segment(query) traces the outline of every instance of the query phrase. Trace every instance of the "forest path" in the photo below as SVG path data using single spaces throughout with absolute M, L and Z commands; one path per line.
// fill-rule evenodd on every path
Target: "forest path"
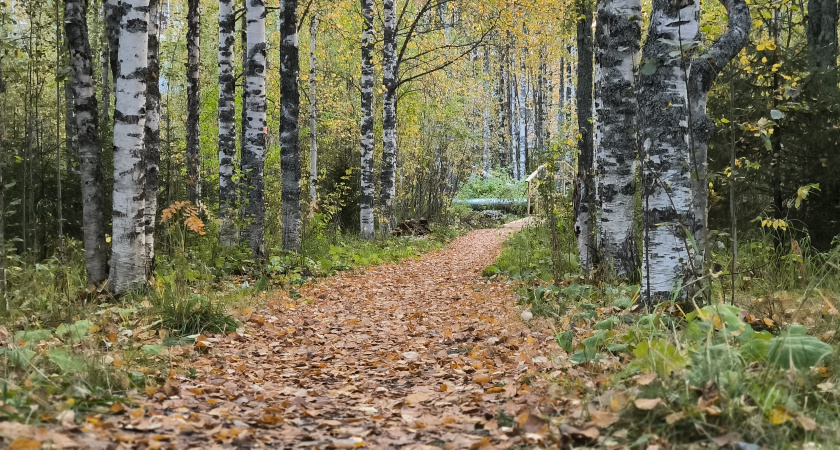
M 118 440 L 124 448 L 156 446 L 183 448 L 427 448 L 505 448 L 518 443 L 534 442 L 547 428 L 535 414 L 543 400 L 541 378 L 530 376 L 551 369 L 549 350 L 555 347 L 551 333 L 532 331 L 519 319 L 515 296 L 504 283 L 484 279 L 480 272 L 495 260 L 506 237 L 528 222 L 519 222 L 500 229 L 477 230 L 459 238 L 441 250 L 397 264 L 380 265 L 361 273 L 343 273 L 301 289 L 302 299 L 276 298 L 264 309 L 251 314 L 245 335 L 208 340 L 204 354 L 178 363 L 180 373 L 190 368 L 197 370 L 197 378 L 176 377 L 170 386 L 142 401 L 142 407 L 107 420 L 115 426 L 89 428 L 80 442 L 99 448 Z M 511 429 L 511 417 L 519 424 Z

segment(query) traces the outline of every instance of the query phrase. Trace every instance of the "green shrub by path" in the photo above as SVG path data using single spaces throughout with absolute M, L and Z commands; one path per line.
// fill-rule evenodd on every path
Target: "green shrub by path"
M 474 176 L 460 188 L 456 196 L 459 199 L 476 199 L 481 198 L 508 199 L 520 199 L 525 198 L 527 187 L 526 183 L 514 181 L 508 174 L 502 172 L 498 173 L 494 173 L 489 177 Z
M 754 444 L 761 448 L 797 448 L 814 441 L 819 449 L 840 446 L 840 360 L 835 333 L 840 322 L 838 283 L 840 279 L 840 249 L 819 253 L 809 247 L 807 238 L 799 239 L 797 253 L 773 245 L 773 236 L 761 235 L 740 243 L 739 266 L 744 273 L 739 275 L 734 306 L 720 300 L 731 300 L 731 285 L 724 268 L 711 276 L 713 305 L 663 304 L 648 312 L 637 304 L 639 285 L 585 281 L 574 264 L 574 254 L 561 258 L 563 276 L 558 280 L 551 259 L 545 256 L 550 245 L 550 232 L 543 223 L 511 236 L 497 260 L 484 271 L 485 276 L 507 278 L 520 296 L 520 307 L 531 311 L 522 320 L 540 316 L 552 319 L 557 349 L 552 358 L 553 368 L 542 375 L 556 386 L 553 394 L 560 403 L 576 398 L 584 406 L 576 419 L 557 417 L 579 427 L 598 426 L 604 441 L 633 448 L 655 445 L 679 448 L 723 442 Z M 732 256 L 722 235 L 712 239 L 712 261 L 726 269 Z

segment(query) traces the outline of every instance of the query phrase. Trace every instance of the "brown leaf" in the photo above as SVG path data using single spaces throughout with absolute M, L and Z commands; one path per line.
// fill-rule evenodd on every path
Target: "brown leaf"
M 406 397 L 406 403 L 412 405 L 421 403 L 430 399 L 429 394 L 421 392 L 411 394 Z
M 636 408 L 642 410 L 652 410 L 662 402 L 662 398 L 657 398 L 653 399 L 637 399 L 633 402 Z
M 681 411 L 673 413 L 665 417 L 666 423 L 669 425 L 671 425 L 686 417 L 686 416 L 685 412 Z
M 802 428 L 806 431 L 813 431 L 817 429 L 817 424 L 815 420 L 803 415 L 797 416 L 797 421 Z
M 650 384 L 651 383 L 657 378 L 657 374 L 655 373 L 651 373 L 645 375 L 639 376 L 636 380 L 637 385 L 641 386 L 645 386 Z
M 25 438 L 16 438 L 11 444 L 8 448 L 8 450 L 39 450 L 42 444 L 41 442 Z
M 619 416 L 613 413 L 604 411 L 597 410 L 591 412 L 590 417 L 590 422 L 591 424 L 601 428 L 606 428 L 610 426 L 619 420 Z

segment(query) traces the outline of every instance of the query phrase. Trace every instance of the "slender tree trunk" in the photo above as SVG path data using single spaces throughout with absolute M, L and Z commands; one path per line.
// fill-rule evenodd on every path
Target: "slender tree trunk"
M 190 202 L 202 209 L 201 200 L 200 155 L 199 117 L 200 113 L 200 71 L 200 0 L 188 0 L 187 22 L 188 26 L 186 43 L 187 47 L 187 111 L 186 134 L 187 186 L 187 197 Z
M 109 8 L 109 0 L 100 0 L 100 13 L 102 20 L 103 27 L 100 38 L 100 77 L 102 102 L 101 103 L 100 124 L 100 129 L 110 125 L 111 90 L 112 92 L 110 62 L 111 62 L 109 45 L 112 28 L 112 25 L 108 23 L 110 9 Z M 119 21 L 116 22 L 116 31 L 118 36 Z
M 238 191 L 240 206 L 240 214 L 243 222 L 247 222 L 247 205 L 250 194 L 247 182 L 246 164 L 252 164 L 244 158 L 247 145 L 246 136 L 246 131 L 248 127 L 248 110 L 246 106 L 248 103 L 248 89 L 245 81 L 243 81 L 241 95 L 240 130 L 240 157 L 239 164 L 240 180 L 237 187 Z M 243 74 L 247 72 L 248 64 L 248 50 L 247 19 L 246 14 L 242 14 L 240 37 Z M 249 236 L 246 223 L 240 233 L 240 240 Z
M 606 268 L 611 268 L 617 278 L 628 278 L 635 274 L 639 265 L 634 223 L 637 158 L 636 120 L 638 109 L 636 97 L 635 68 L 641 41 L 641 4 L 639 0 L 603 0 L 597 4 L 596 49 L 596 127 L 595 137 L 597 152 L 597 188 L 600 211 L 597 222 L 598 226 L 601 261 Z
M 822 87 L 836 89 L 838 77 L 837 73 L 838 43 L 838 5 L 837 0 L 808 0 L 807 28 L 806 33 L 809 55 L 809 63 L 812 73 L 816 74 L 818 85 L 815 93 Z
M 490 86 L 490 64 L 489 47 L 485 45 L 484 50 L 483 79 L 482 83 L 485 96 L 482 118 L 483 126 L 483 170 L 485 174 L 489 174 L 492 168 L 491 149 L 491 141 L 492 137 L 490 108 L 493 102 L 494 93 Z
M 380 187 L 380 231 L 383 237 L 389 237 L 395 221 L 393 209 L 393 198 L 395 194 L 395 181 L 397 146 L 396 128 L 397 124 L 397 55 L 396 50 L 397 40 L 396 17 L 396 0 L 384 0 L 383 81 L 383 130 L 384 140 Z
M 577 24 L 577 49 L 578 53 L 577 84 L 577 96 L 576 100 L 579 138 L 578 172 L 575 184 L 575 233 L 577 237 L 581 268 L 587 273 L 593 270 L 597 262 L 595 219 L 595 194 L 593 125 L 591 121 L 593 98 L 593 41 L 591 28 L 593 17 L 591 0 L 576 0 L 578 18 Z
M 109 64 L 112 78 L 115 82 L 119 74 L 119 60 L 118 56 L 120 32 L 120 26 L 123 13 L 123 6 L 121 0 L 102 0 L 104 3 L 103 8 L 108 46 Z M 103 93 L 103 104 L 105 98 Z
M 510 59 L 508 60 L 509 64 L 508 77 L 509 113 L 511 129 L 510 131 L 511 139 L 511 147 L 510 152 L 513 177 L 516 181 L 521 179 L 519 164 L 519 152 L 521 144 L 521 138 L 519 128 L 520 123 L 516 108 L 518 103 L 517 83 L 515 74 L 513 68 L 515 65 L 515 56 L 513 52 L 509 52 Z
M 236 150 L 235 89 L 234 64 L 235 24 L 234 4 L 233 0 L 219 0 L 219 35 L 218 68 L 219 94 L 218 104 L 219 180 L 219 216 L 221 220 L 220 233 L 220 245 L 225 246 L 233 246 L 238 244 L 238 230 L 234 219 L 237 197 L 237 188 L 233 180 Z
M 159 57 L 159 0 L 149 0 L 147 89 L 146 104 L 146 116 L 144 140 L 145 194 L 145 207 L 144 218 L 145 234 L 146 270 L 147 276 L 151 276 L 154 269 L 155 253 L 155 233 L 158 201 L 160 158 L 160 127 L 161 101 L 159 85 L 159 74 L 160 70 Z
M 282 248 L 287 251 L 298 253 L 301 247 L 301 162 L 299 140 L 299 92 L 298 88 L 299 68 L 299 55 L 297 25 L 297 0 L 282 0 L 284 4 L 280 51 L 281 59 L 281 124 L 280 131 L 282 186 Z
M 505 60 L 503 51 L 499 51 L 500 56 L 499 61 L 499 70 L 496 88 L 496 96 L 498 111 L 498 125 L 496 129 L 497 135 L 498 154 L 500 170 L 504 171 L 509 169 L 509 165 L 507 155 L 508 154 L 507 133 L 508 128 L 506 119 L 508 110 L 506 100 L 507 98 L 505 81 L 506 77 L 505 70 Z
M 374 4 L 373 0 L 361 0 L 361 6 L 363 21 L 363 27 L 361 47 L 361 168 L 360 221 L 361 238 L 372 241 L 375 237 L 373 208 L 374 196 L 373 156 L 374 145 L 373 140 L 373 114 L 372 110 L 373 98 L 373 51 L 374 47 L 373 36 L 373 10 Z
M 265 75 L 266 53 L 265 30 L 265 5 L 263 0 L 248 0 L 246 4 L 247 38 L 247 65 L 245 69 L 245 91 L 247 91 L 247 101 L 245 105 L 247 121 L 244 126 L 244 146 L 242 150 L 242 170 L 245 181 L 246 191 L 244 210 L 245 222 L 243 233 L 255 258 L 262 259 L 265 255 L 265 208 L 264 173 L 265 164 L 267 120 L 266 111 L 266 79 Z M 282 1 L 282 6 L 288 6 L 286 2 Z
M 122 8 L 124 13 L 121 22 L 119 40 L 119 76 L 116 82 L 116 103 L 114 117 L 114 172 L 112 254 L 109 286 L 116 293 L 122 293 L 144 285 L 146 271 L 145 226 L 145 198 L 144 139 L 148 53 L 149 0 L 122 0 Z
M 520 62 L 519 87 L 518 92 L 519 122 L 519 179 L 521 180 L 528 176 L 527 169 L 528 139 L 527 117 L 528 113 L 527 101 L 528 89 L 526 77 L 526 63 L 525 58 L 527 54 L 527 50 L 523 47 Z
M 61 169 L 61 137 L 60 133 L 61 127 L 61 102 L 63 94 L 61 84 L 56 75 L 56 84 L 55 93 L 56 103 L 55 118 L 56 170 L 56 199 L 57 229 L 60 249 L 64 247 L 64 229 Z M 60 25 L 61 21 L 58 1 L 55 4 L 55 36 L 56 40 L 55 44 L 56 70 L 61 66 L 61 43 L 62 37 Z M 67 147 L 64 152 L 70 153 L 73 148 Z
M 6 150 L 5 146 L 6 126 L 3 115 L 4 111 L 5 103 L 6 84 L 3 75 L 3 57 L 0 55 L 0 124 L 3 124 L 0 128 L 0 296 L 2 296 L 2 302 L 7 312 L 11 309 L 6 290 L 6 265 L 5 220 L 5 186 L 3 178 L 3 171 L 5 164 L 5 158 Z M 5 24 L 5 20 L 0 20 L 0 29 Z
M 743 0 L 722 0 L 729 15 L 727 32 L 694 59 L 684 56 L 673 58 L 673 52 L 680 53 L 680 43 L 701 41 L 699 26 L 700 4 L 683 2 L 678 9 L 668 0 L 654 0 L 648 39 L 643 47 L 639 102 L 641 110 L 644 171 L 642 200 L 645 238 L 642 273 L 642 299 L 649 304 L 672 299 L 690 298 L 699 291 L 705 254 L 707 189 L 706 152 L 715 125 L 706 117 L 706 99 L 717 74 L 744 46 L 748 38 L 751 22 L 748 9 Z
M 65 27 L 72 71 L 75 118 L 78 139 L 83 211 L 83 229 L 87 283 L 97 285 L 103 282 L 108 275 L 103 214 L 102 162 L 102 151 L 99 134 L 98 108 L 93 77 L 93 72 L 87 24 L 87 2 L 83 0 L 66 0 L 64 13 Z
M 314 214 L 317 198 L 318 164 L 317 129 L 317 99 L 316 90 L 317 86 L 316 79 L 317 74 L 316 69 L 317 62 L 316 58 L 317 28 L 318 15 L 316 9 L 311 12 L 310 25 L 310 54 L 309 91 L 310 111 L 309 117 L 310 139 L 310 217 Z
M 64 83 L 64 104 L 65 108 L 64 115 L 65 145 L 67 150 L 65 156 L 65 168 L 68 173 L 74 173 L 78 175 L 79 171 L 74 165 L 78 160 L 79 152 L 74 103 L 73 82 L 72 73 Z

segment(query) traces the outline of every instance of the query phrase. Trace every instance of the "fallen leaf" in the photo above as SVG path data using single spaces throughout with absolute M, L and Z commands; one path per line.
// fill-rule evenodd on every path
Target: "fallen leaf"
M 668 425 L 671 425 L 681 420 L 686 417 L 686 416 L 685 412 L 681 411 L 673 413 L 665 417 L 665 420 Z
M 606 428 L 610 426 L 619 420 L 619 416 L 613 413 L 604 411 L 597 410 L 590 413 L 590 422 L 591 424 L 601 428 Z
M 797 421 L 802 428 L 806 431 L 813 431 L 817 429 L 817 424 L 815 420 L 803 415 L 797 416 Z
M 784 423 L 790 420 L 791 416 L 783 406 L 776 407 L 769 413 L 768 418 L 771 423 L 775 425 L 779 425 Z
M 426 393 L 420 392 L 411 394 L 406 397 L 406 402 L 412 404 L 418 404 L 423 402 L 429 400 L 430 396 Z
M 657 378 L 657 374 L 655 373 L 651 373 L 645 375 L 639 376 L 636 380 L 637 385 L 641 386 L 645 386 L 650 384 L 652 382 Z
M 633 402 L 636 408 L 642 410 L 652 410 L 662 402 L 662 398 L 657 398 L 653 399 L 637 399 Z

